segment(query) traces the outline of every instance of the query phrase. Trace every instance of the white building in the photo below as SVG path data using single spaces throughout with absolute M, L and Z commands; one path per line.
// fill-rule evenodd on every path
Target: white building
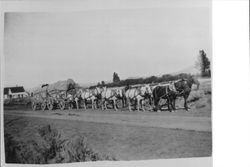
M 4 88 L 4 99 L 19 98 L 23 98 L 28 96 L 28 95 L 27 91 L 26 93 L 23 87 L 21 85 L 20 87 L 16 86 L 17 87 L 10 87 Z

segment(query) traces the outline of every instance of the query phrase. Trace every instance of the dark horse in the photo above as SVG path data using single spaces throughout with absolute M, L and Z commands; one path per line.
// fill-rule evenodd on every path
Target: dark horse
M 175 107 L 175 101 L 177 96 L 180 96 L 184 98 L 184 108 L 188 111 L 189 107 L 188 109 L 187 100 L 188 98 L 192 89 L 192 85 L 194 84 L 197 85 L 197 89 L 199 89 L 199 86 L 200 84 L 198 80 L 192 76 L 189 77 L 184 79 L 181 79 L 174 82 L 175 87 L 177 92 L 175 96 L 173 96 L 174 98 L 172 102 L 173 102 L 174 109 Z
M 155 106 L 154 110 L 157 111 L 160 109 L 159 105 L 159 101 L 162 99 L 166 99 L 167 101 L 168 108 L 170 111 L 171 113 L 172 109 L 175 110 L 174 105 L 173 107 L 174 102 L 173 102 L 176 91 L 174 87 L 175 86 L 170 84 L 168 85 L 162 86 L 158 86 L 153 89 L 153 94 L 154 106 Z M 171 104 L 171 108 L 170 106 Z

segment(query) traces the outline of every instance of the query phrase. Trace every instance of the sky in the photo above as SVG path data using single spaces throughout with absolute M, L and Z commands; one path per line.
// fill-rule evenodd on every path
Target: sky
M 192 5 L 192 0 L 187 3 L 182 0 L 175 0 L 157 1 L 158 5 L 154 5 L 154 0 L 147 0 L 147 4 L 142 7 L 134 7 L 132 1 L 127 0 L 131 3 L 124 8 L 113 5 L 112 8 L 103 7 L 99 4 L 98 9 L 93 8 L 86 10 L 75 12 L 52 12 L 23 13 L 15 12 L 5 13 L 4 38 L 5 77 L 4 82 L 5 86 L 10 86 L 21 85 L 28 89 L 44 83 L 50 83 L 71 78 L 78 83 L 82 84 L 91 83 L 96 83 L 102 81 L 111 81 L 113 72 L 117 72 L 121 79 L 125 79 L 129 77 L 141 77 L 171 73 L 194 66 L 196 60 L 200 49 L 204 49 L 210 59 L 212 56 L 211 44 L 211 16 L 210 7 L 206 0 L 202 1 L 201 5 Z M 137 5 L 142 1 L 136 1 Z M 158 3 L 161 2 L 162 6 Z

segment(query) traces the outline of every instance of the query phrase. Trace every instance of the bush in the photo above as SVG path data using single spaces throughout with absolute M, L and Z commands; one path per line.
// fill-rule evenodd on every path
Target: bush
M 87 138 L 83 136 L 77 136 L 67 139 L 63 138 L 59 132 L 55 129 L 50 127 L 52 126 L 48 125 L 38 129 L 37 133 L 38 137 L 36 140 L 29 140 L 25 142 L 23 141 L 16 141 L 13 136 L 7 133 L 5 135 L 5 147 L 6 163 L 13 163 L 36 164 L 61 163 L 78 162 L 92 161 L 105 160 L 115 160 L 115 158 L 110 156 L 98 154 L 90 148 L 88 147 L 87 142 Z
M 61 155 L 63 156 L 63 162 L 80 162 L 89 161 L 108 160 L 114 160 L 116 159 L 110 156 L 102 155 L 97 153 L 87 146 L 87 138 L 85 137 L 80 136 L 76 136 L 64 143 L 63 151 Z
M 204 97 L 204 91 L 202 90 L 198 90 L 196 91 L 192 91 L 189 96 L 187 102 L 193 102 L 197 101 L 203 97 Z
M 18 144 L 13 138 L 10 134 L 6 133 L 4 135 L 5 145 L 5 149 L 6 163 L 15 163 L 19 162 L 17 160 L 17 156 Z

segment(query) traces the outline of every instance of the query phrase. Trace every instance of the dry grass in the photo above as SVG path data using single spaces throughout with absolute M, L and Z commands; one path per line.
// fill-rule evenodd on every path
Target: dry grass
M 201 84 L 198 90 L 194 88 L 193 89 L 190 94 L 189 99 L 188 97 L 188 102 L 192 102 L 190 103 L 197 101 L 202 98 L 205 98 L 206 95 L 211 95 L 211 80 L 201 80 L 201 82 L 200 80 Z

